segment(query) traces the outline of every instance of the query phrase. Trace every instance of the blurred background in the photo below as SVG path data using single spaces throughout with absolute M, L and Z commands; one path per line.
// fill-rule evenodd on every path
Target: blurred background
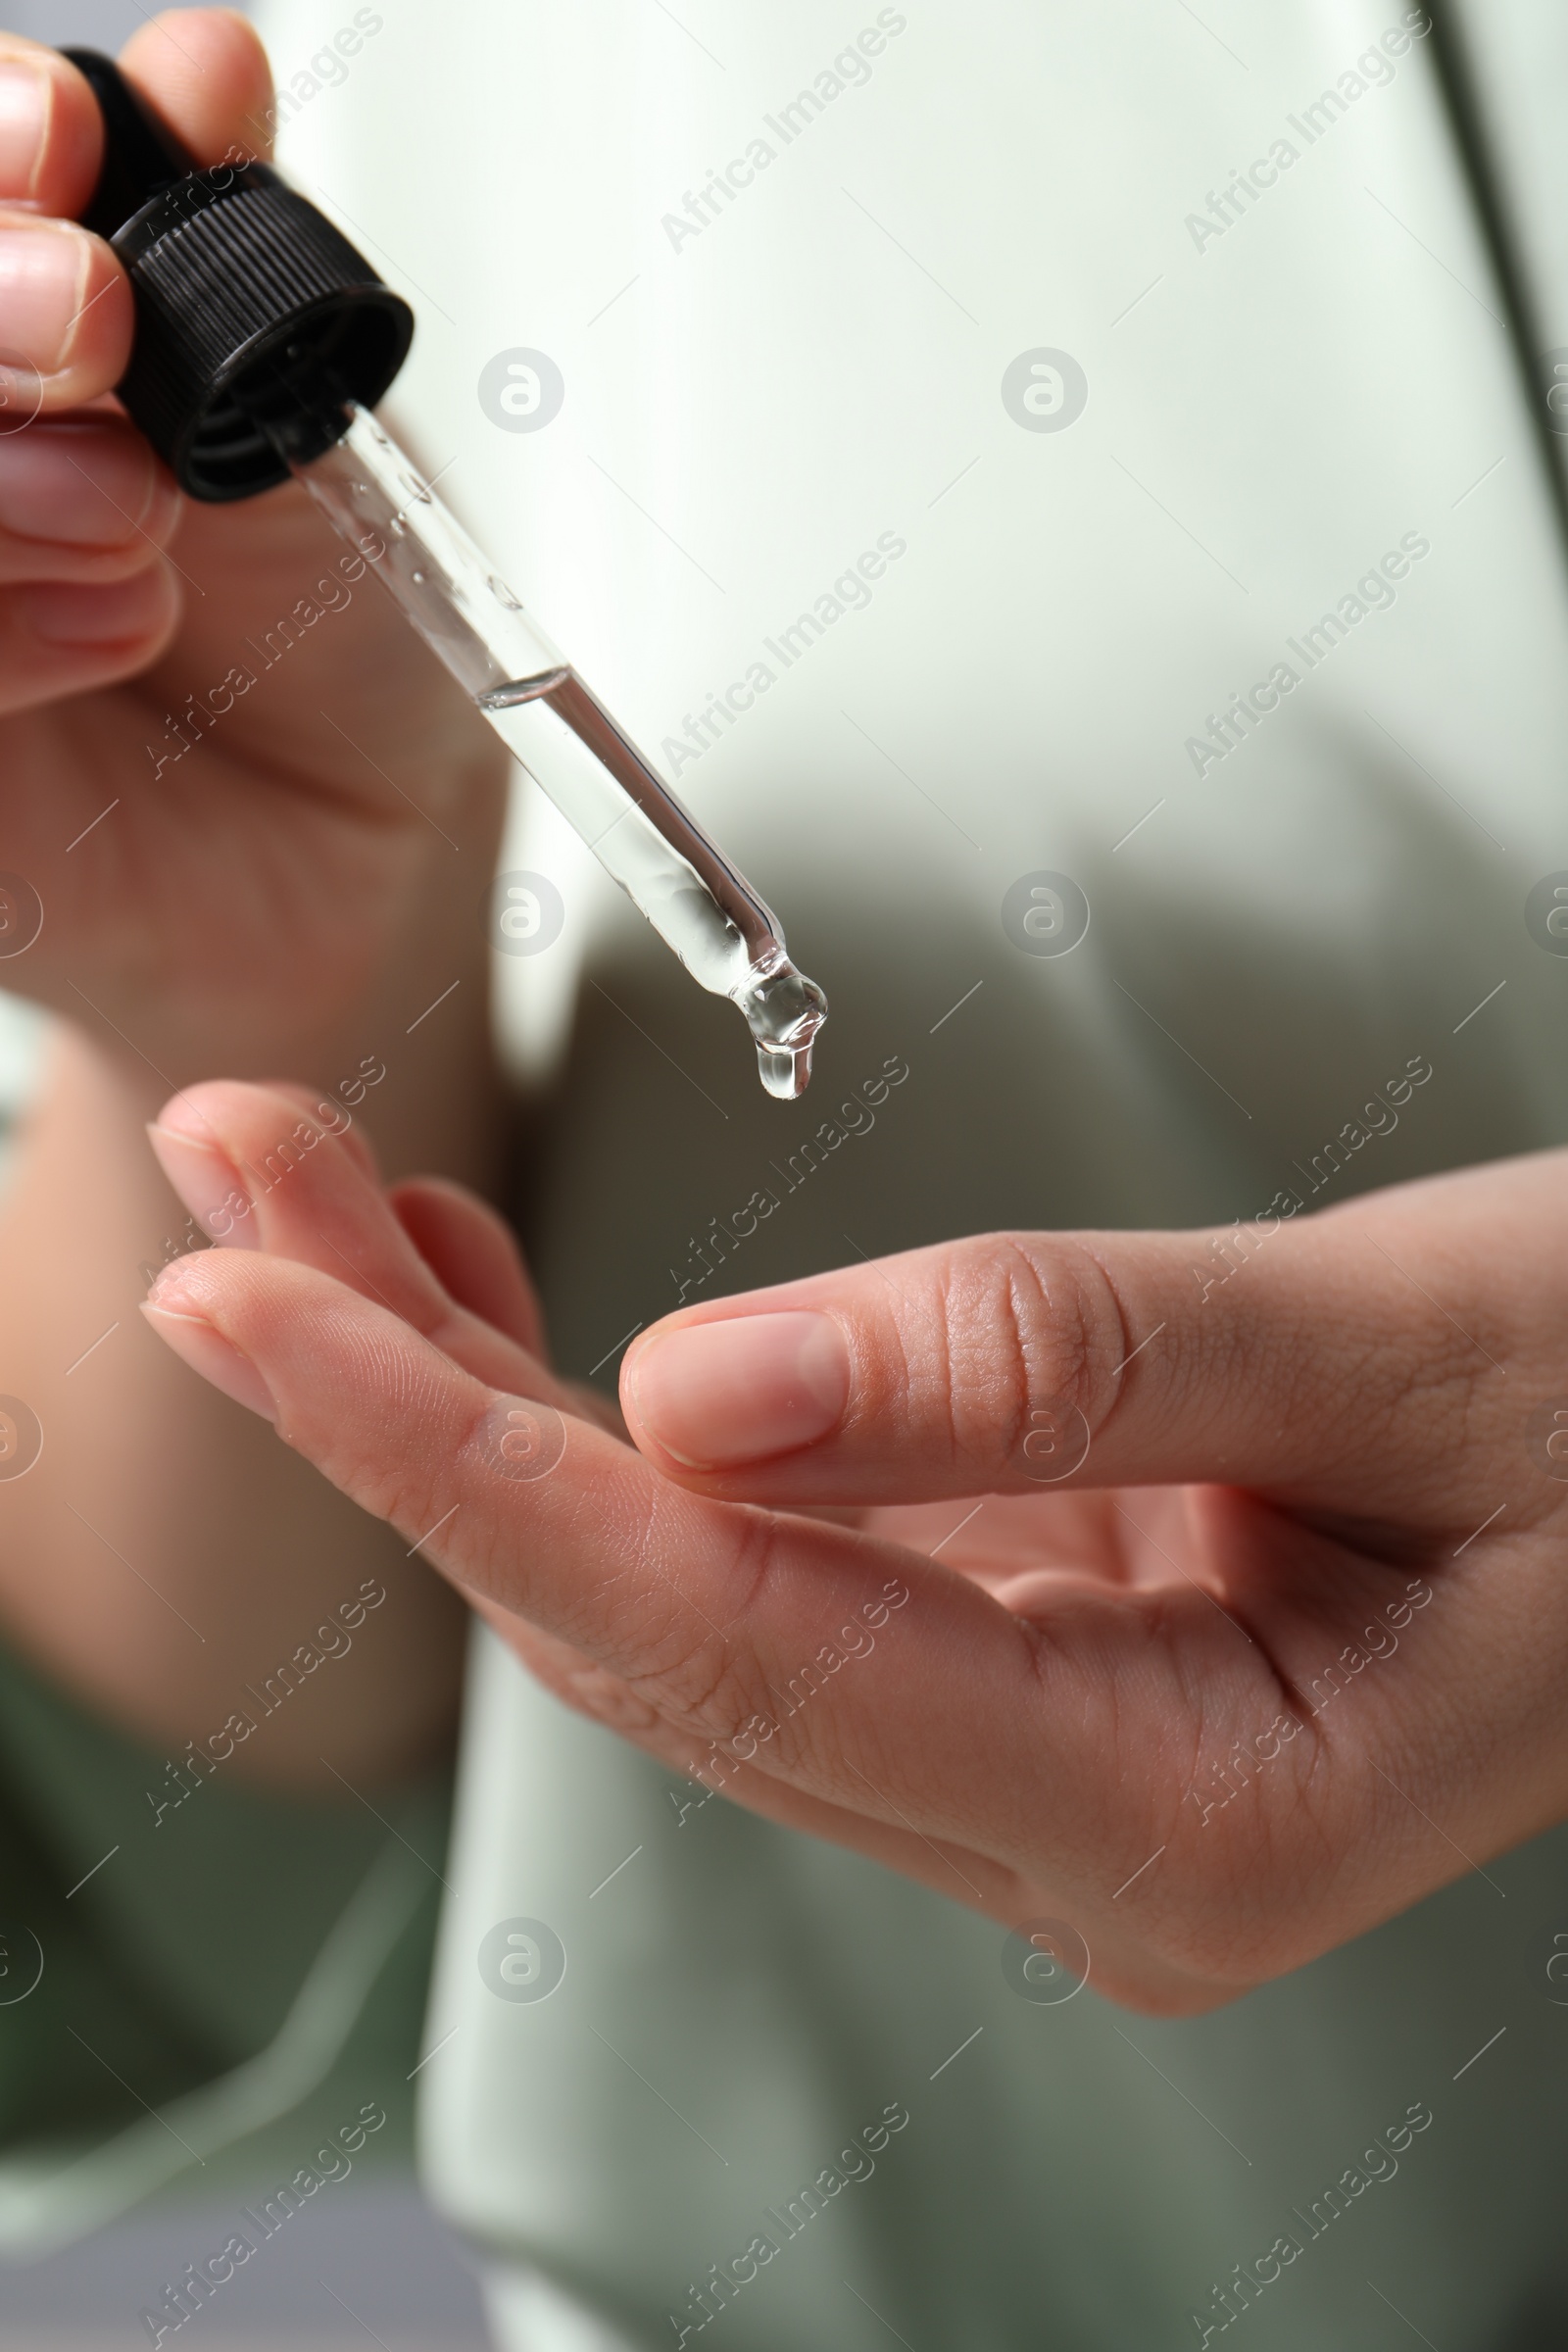
M 157 9 L 132 6 L 130 0 L 0 0 L 0 27 L 42 41 L 64 44 L 89 44 L 116 50 Z M 243 0 L 227 0 L 227 4 L 243 7 Z M 170 0 L 170 5 L 180 6 L 185 0 Z
M 365 2180 L 356 2173 L 301 2209 L 179 2333 L 165 2336 L 165 2352 L 195 2338 L 215 2352 L 363 2352 L 378 2341 L 390 2352 L 482 2352 L 490 2343 L 478 2292 L 454 2241 L 423 2206 L 412 2181 Z M 208 2203 L 159 2204 L 41 2263 L 21 2268 L 0 2262 L 0 2343 L 9 2352 L 122 2352 L 150 2341 L 139 2313 L 161 2303 L 164 2281 L 177 2281 L 184 2267 L 223 2244 L 236 2223 L 233 2196 Z
M 89 44 L 117 50 L 155 10 L 133 7 L 129 0 L 4 0 L 0 7 L 0 27 L 54 44 Z M 172 5 L 180 6 L 183 0 L 172 0 Z

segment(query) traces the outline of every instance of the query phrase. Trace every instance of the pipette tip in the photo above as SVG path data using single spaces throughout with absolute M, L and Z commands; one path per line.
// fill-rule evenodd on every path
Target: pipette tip
M 776 1100 L 793 1101 L 804 1095 L 810 1078 L 813 1042 L 829 1011 L 826 997 L 817 984 L 796 970 L 787 958 L 781 958 L 735 996 L 757 1045 L 760 1080 L 766 1092 Z

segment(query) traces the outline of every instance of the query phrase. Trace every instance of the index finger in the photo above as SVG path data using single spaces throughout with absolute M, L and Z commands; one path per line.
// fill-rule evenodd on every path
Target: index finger
M 1507 1261 L 1519 1231 L 1555 1229 L 1562 1156 L 1544 1153 L 1501 1170 L 1436 1179 L 1314 1217 L 1271 1213 L 1230 1233 L 995 1234 L 938 1246 L 679 1311 L 635 1340 L 621 1367 L 622 1404 L 633 1441 L 668 1477 L 714 1494 L 779 1504 L 909 1502 L 1062 1485 L 1199 1483 L 1258 1488 L 1282 1499 L 1389 1511 L 1410 1524 L 1445 1527 L 1468 1506 L 1485 1467 L 1485 1439 L 1535 1366 L 1551 1363 L 1563 1301 L 1544 1274 L 1523 1295 Z

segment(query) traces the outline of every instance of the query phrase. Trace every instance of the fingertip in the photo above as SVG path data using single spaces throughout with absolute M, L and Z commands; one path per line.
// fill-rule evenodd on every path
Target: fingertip
M 175 635 L 181 607 L 178 587 L 162 556 L 147 568 L 129 577 L 97 585 L 44 581 L 0 589 L 0 710 L 9 716 L 71 697 L 88 695 L 136 677 L 156 663 Z
M 109 244 L 71 220 L 40 216 L 0 197 L 0 372 L 5 380 L 0 406 L 12 432 L 24 430 L 36 416 L 75 409 L 104 396 L 120 381 L 128 363 L 134 329 L 134 306 L 127 278 Z
M 268 1189 L 267 1167 L 280 1153 L 279 1168 L 301 1157 L 299 1146 L 308 1136 L 311 1151 L 326 1140 L 347 1140 L 344 1126 L 324 1115 L 340 1108 L 293 1082 L 261 1083 L 220 1078 L 187 1086 L 171 1098 L 147 1131 L 150 1143 L 172 1186 L 209 1232 L 259 1251 L 267 1246 L 254 1216 L 253 1187 Z M 357 1165 L 374 1183 L 361 1152 L 356 1153 Z
M 181 607 L 179 587 L 172 565 L 159 555 L 141 570 L 124 579 L 94 585 L 54 581 L 28 583 L 13 591 L 21 618 L 46 661 L 57 666 L 62 656 L 78 656 L 90 672 L 90 682 L 99 686 L 135 673 L 151 664 L 167 647 L 178 623 Z
M 17 34 L 0 32 L 0 66 L 11 69 L 0 91 L 0 201 L 40 214 L 73 217 L 86 207 L 101 169 L 103 133 L 100 114 L 83 75 L 56 50 Z
M 163 1276 L 139 1309 L 148 1324 L 181 1360 L 222 1394 L 276 1425 L 277 1405 L 255 1364 L 215 1328 L 205 1315 L 180 1302 L 183 1295 L 175 1284 L 165 1290 Z
M 712 1472 L 769 1460 L 816 1443 L 841 1426 L 854 1377 L 848 1341 L 836 1318 L 822 1313 L 788 1311 L 719 1317 L 654 1332 L 627 1357 L 620 1388 L 627 1423 L 641 1448 L 644 1437 L 683 1469 Z
M 122 52 L 121 66 L 153 109 L 202 165 L 211 166 L 228 158 L 236 148 L 247 159 L 270 155 L 272 80 L 266 51 L 258 33 L 243 16 L 224 8 L 167 11 L 139 28 Z
M 298 1105 L 334 1140 L 343 1146 L 371 1186 L 380 1190 L 381 1176 L 373 1146 L 343 1102 L 321 1091 L 290 1079 L 270 1078 L 258 1082 L 265 1090 Z
M 127 419 L 98 409 L 34 421 L 28 429 L 0 434 L 0 531 L 25 543 L 25 576 L 96 582 L 128 576 L 147 567 L 152 551 L 167 549 L 182 515 L 183 502 L 173 477 Z
M 190 1214 L 215 1244 L 256 1250 L 262 1247 L 250 1194 L 239 1171 L 197 1113 L 169 1108 L 180 1124 L 149 1124 L 146 1129 L 149 1144 L 167 1180 Z
M 196 1083 L 173 1093 L 159 1111 L 155 1122 L 149 1123 L 148 1132 L 158 1131 L 184 1136 L 196 1142 L 216 1143 L 216 1115 L 228 1090 L 242 1082 L 216 1079 Z M 215 1115 L 209 1116 L 209 1105 Z

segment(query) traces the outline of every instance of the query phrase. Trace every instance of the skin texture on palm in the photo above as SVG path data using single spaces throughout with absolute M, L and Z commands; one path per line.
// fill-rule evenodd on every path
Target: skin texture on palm
M 1560 1375 L 1556 1285 L 1520 1267 L 1519 1234 L 1555 1230 L 1564 1165 L 1555 1153 L 1420 1184 L 1280 1229 L 1231 1285 L 1206 1297 L 1191 1272 L 1208 1237 L 992 1235 L 686 1311 L 641 1339 L 622 1375 L 630 1446 L 586 1416 L 538 1356 L 527 1295 L 490 1213 L 451 1193 L 421 1250 L 359 1163 L 326 1138 L 243 1218 L 251 1246 L 182 1261 L 159 1282 L 150 1318 L 194 1366 L 274 1420 L 284 1440 L 433 1559 L 555 1690 L 665 1761 L 773 1818 L 850 1845 L 1008 1924 L 1051 1914 L 1083 1936 L 1101 1988 L 1149 2010 L 1199 2010 L 1306 1961 L 1560 1817 L 1568 1791 L 1562 1488 L 1528 1448 L 1526 1424 Z M 742 1380 L 710 1384 L 707 1471 L 691 1464 L 693 1383 L 660 1373 L 660 1354 L 715 1326 L 823 1316 L 848 1371 L 822 1430 L 752 1462 L 736 1455 L 760 1402 Z M 198 1089 L 193 1105 L 236 1172 L 287 1115 L 280 1098 L 228 1084 Z M 1082 1465 L 1045 1489 L 1017 1442 L 1040 1398 L 1087 1424 Z M 835 1642 L 855 1658 L 806 1704 L 782 1698 Z M 684 1409 L 682 1461 L 653 1434 Z M 530 1431 L 523 1476 L 506 1456 L 508 1431 Z M 884 1629 L 863 1655 L 850 1641 L 857 1621 Z

